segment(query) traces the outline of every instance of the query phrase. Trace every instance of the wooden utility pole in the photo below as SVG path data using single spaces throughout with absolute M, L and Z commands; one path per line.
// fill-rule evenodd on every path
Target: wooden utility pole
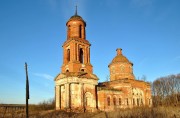
M 29 94 L 29 83 L 28 76 L 27 63 L 25 63 L 25 67 L 26 75 L 26 118 L 29 118 L 28 103 L 28 99 L 30 99 Z

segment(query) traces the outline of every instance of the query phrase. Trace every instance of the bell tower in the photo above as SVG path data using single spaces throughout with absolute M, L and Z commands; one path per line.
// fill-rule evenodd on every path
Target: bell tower
M 83 72 L 92 73 L 92 66 L 90 63 L 90 47 L 91 45 L 87 39 L 86 41 L 86 36 L 85 31 L 86 23 L 82 18 L 82 17 L 77 14 L 77 7 L 74 15 L 68 20 L 66 24 L 67 30 L 67 38 L 62 47 L 63 47 L 63 51 L 64 53 L 63 58 L 62 73 L 71 72 Z
M 77 7 L 75 13 L 66 23 L 67 31 L 67 38 L 64 43 L 62 47 L 63 47 L 63 63 L 61 68 L 61 72 L 55 77 L 55 89 L 56 109 L 72 110 L 70 109 L 79 110 L 96 110 L 97 108 L 97 101 L 96 86 L 98 83 L 98 77 L 94 74 L 93 73 L 93 67 L 90 62 L 90 47 L 91 45 L 87 39 L 86 41 L 86 35 L 85 31 L 86 23 L 82 18 L 82 17 L 77 14 Z

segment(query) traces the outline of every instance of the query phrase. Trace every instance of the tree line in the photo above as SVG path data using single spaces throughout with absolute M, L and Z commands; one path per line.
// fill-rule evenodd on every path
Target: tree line
M 153 102 L 153 106 L 159 106 L 164 105 L 162 106 L 166 105 L 165 106 L 173 105 L 175 106 L 180 105 L 180 74 L 176 74 L 178 75 L 171 75 L 163 77 L 157 78 L 152 84 L 152 92 Z

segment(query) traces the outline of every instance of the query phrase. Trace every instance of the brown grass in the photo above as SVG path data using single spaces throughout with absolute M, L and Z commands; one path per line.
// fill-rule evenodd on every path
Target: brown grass
M 107 114 L 107 118 L 180 118 L 180 107 L 172 107 L 168 106 L 170 107 L 157 107 L 151 108 L 145 107 L 137 108 L 129 109 L 119 110 L 111 112 L 105 113 Z
M 165 106 L 150 107 L 152 108 L 146 107 L 139 107 L 131 109 L 118 109 L 114 111 L 109 112 L 99 111 L 92 113 L 78 113 L 62 111 L 63 110 L 59 111 L 54 110 L 55 106 L 54 100 L 53 99 L 46 101 L 44 101 L 42 102 L 37 105 L 29 105 L 29 117 L 32 118 L 180 118 L 180 105 L 168 106 L 163 105 Z M 25 110 L 18 110 L 10 109 L 8 110 L 0 108 L 0 118 L 25 118 Z
M 158 106 L 160 107 L 155 107 L 151 108 L 145 107 L 129 109 L 117 109 L 116 111 L 108 112 L 100 111 L 92 113 L 77 113 L 61 111 L 49 110 L 37 110 L 33 109 L 32 111 L 30 108 L 30 115 L 29 113 L 30 118 L 180 118 L 180 107 L 169 106 L 167 107 L 162 107 Z M 10 112 L 6 113 L 5 118 L 24 118 L 25 116 L 25 111 L 8 111 Z M 3 111 L 4 110 L 0 109 L 0 118 L 4 117 L 3 116 Z

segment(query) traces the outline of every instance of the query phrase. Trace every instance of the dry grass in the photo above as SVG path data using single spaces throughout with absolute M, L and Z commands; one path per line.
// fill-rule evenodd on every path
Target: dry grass
M 161 106 L 149 108 L 150 107 L 139 107 L 131 109 L 118 109 L 114 111 L 110 112 L 99 111 L 92 113 L 76 113 L 72 112 L 58 111 L 54 110 L 55 107 L 53 98 L 52 100 L 44 101 L 42 102 L 37 105 L 30 105 L 29 108 L 29 117 L 32 118 L 180 118 L 180 105 L 172 106 Z M 25 110 L 15 110 L 11 109 L 7 110 L 0 108 L 0 118 L 25 118 Z
M 32 118 L 180 118 L 180 107 L 174 107 L 171 106 L 167 107 L 158 107 L 150 108 L 146 107 L 129 109 L 119 109 L 115 111 L 109 112 L 102 112 L 100 111 L 92 113 L 75 113 L 71 112 L 71 113 L 63 111 L 47 110 L 37 110 L 33 109 L 32 112 L 30 109 L 30 112 L 29 117 Z M 4 117 L 7 118 L 24 118 L 25 116 L 25 111 L 9 111 Z M 0 111 L 0 118 L 3 117 L 3 112 L 2 108 Z
M 119 110 L 111 112 L 105 113 L 107 114 L 107 118 L 180 118 L 180 107 L 157 107 L 151 108 L 144 107 L 140 108 L 136 108 L 130 109 Z

